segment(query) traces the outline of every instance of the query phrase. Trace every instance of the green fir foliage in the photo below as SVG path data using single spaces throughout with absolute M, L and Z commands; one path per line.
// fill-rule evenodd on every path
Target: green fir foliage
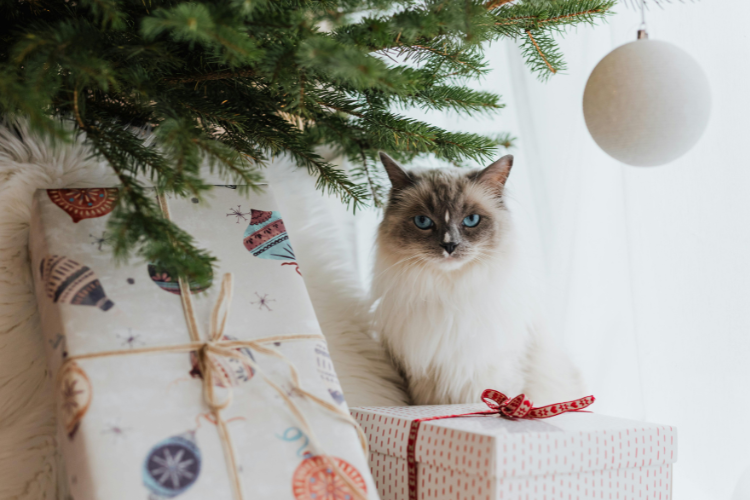
M 387 192 L 376 152 L 383 150 L 404 161 L 426 153 L 460 166 L 468 161 L 487 162 L 512 143 L 512 137 L 451 132 L 397 113 L 405 109 L 449 111 L 465 116 L 494 113 L 503 107 L 497 94 L 471 89 L 471 84 L 489 71 L 482 52 L 489 42 L 506 37 L 517 39 L 531 70 L 544 78 L 565 68 L 553 36 L 571 26 L 599 21 L 608 14 L 615 0 L 442 0 L 405 1 L 377 0 L 0 0 L 0 112 L 7 121 L 22 118 L 57 140 L 68 141 L 83 133 L 95 154 L 108 162 L 120 181 L 120 197 L 110 222 L 114 254 L 122 259 L 135 254 L 169 271 L 204 283 L 210 276 L 214 257 L 195 247 L 192 237 L 164 218 L 147 184 L 154 184 L 159 192 L 199 198 L 210 187 L 201 178 L 201 166 L 207 163 L 229 183 L 256 189 L 262 180 L 260 169 L 271 156 L 284 155 L 316 177 L 319 190 L 337 195 L 352 208 L 382 203 Z M 349 173 L 330 163 L 315 151 L 325 144 L 355 165 Z

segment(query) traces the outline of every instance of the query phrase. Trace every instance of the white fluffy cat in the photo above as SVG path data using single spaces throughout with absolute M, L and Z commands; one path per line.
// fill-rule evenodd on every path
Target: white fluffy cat
M 405 376 L 413 404 L 441 404 L 478 402 L 483 389 L 496 389 L 511 397 L 523 392 L 537 404 L 558 402 L 585 396 L 580 376 L 568 358 L 545 334 L 535 295 L 534 282 L 503 197 L 504 187 L 512 165 L 513 156 L 507 155 L 483 170 L 439 169 L 415 169 L 407 172 L 388 156 L 381 153 L 381 159 L 392 182 L 391 196 L 378 232 L 376 261 L 373 280 L 376 329 L 390 354 Z

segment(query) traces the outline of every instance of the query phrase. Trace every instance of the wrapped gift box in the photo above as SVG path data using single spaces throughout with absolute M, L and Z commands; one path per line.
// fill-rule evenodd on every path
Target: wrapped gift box
M 116 189 L 67 189 L 36 192 L 30 238 L 31 259 L 50 369 L 58 391 L 60 439 L 72 499 L 79 500 L 233 499 L 241 497 L 298 500 L 328 497 L 321 494 L 334 488 L 343 500 L 359 498 L 351 489 L 367 490 L 368 498 L 378 498 L 353 421 L 346 422 L 348 411 L 281 217 L 270 194 L 242 194 L 233 186 L 216 186 L 202 202 L 195 198 L 167 200 L 171 219 L 219 259 L 211 287 L 202 288 L 193 283 L 179 284 L 161 269 L 136 259 L 126 264 L 114 264 L 106 224 L 118 193 Z M 191 342 L 182 302 L 188 287 L 195 319 L 202 340 L 208 335 L 211 318 L 227 273 L 231 273 L 234 286 L 227 322 L 219 337 L 222 342 L 267 339 L 256 348 L 236 344 L 225 350 L 231 355 L 209 355 L 198 349 L 164 353 L 163 346 L 179 346 Z M 231 404 L 217 414 L 207 406 L 203 383 L 211 386 L 219 403 L 232 394 Z M 296 387 L 284 356 L 299 372 L 300 386 Z M 227 439 L 234 448 L 234 468 L 227 449 Z M 306 335 L 318 338 L 286 339 L 288 335 Z M 290 404 L 303 415 L 303 423 Z
M 371 471 L 383 500 L 436 499 L 447 500 L 513 500 L 656 499 L 667 500 L 671 499 L 672 465 L 676 460 L 676 428 L 584 412 L 567 413 L 543 420 L 509 420 L 496 415 L 453 418 L 420 423 L 413 451 L 416 462 L 416 475 L 413 490 L 410 495 L 408 458 L 410 433 L 414 420 L 443 415 L 454 415 L 487 410 L 487 406 L 479 404 L 433 406 L 352 408 L 351 413 L 361 424 L 369 440 Z

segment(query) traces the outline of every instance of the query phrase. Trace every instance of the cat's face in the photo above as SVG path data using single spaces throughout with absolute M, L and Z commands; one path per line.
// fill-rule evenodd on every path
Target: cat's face
M 471 171 L 456 169 L 417 169 L 406 172 L 390 158 L 381 153 L 381 158 L 393 185 L 390 199 L 380 226 L 378 239 L 381 249 L 389 253 L 400 261 L 407 259 L 416 263 L 424 263 L 448 270 L 454 270 L 470 262 L 480 262 L 491 258 L 501 239 L 508 215 L 502 196 L 504 185 L 512 164 L 512 157 L 506 156 L 483 171 Z

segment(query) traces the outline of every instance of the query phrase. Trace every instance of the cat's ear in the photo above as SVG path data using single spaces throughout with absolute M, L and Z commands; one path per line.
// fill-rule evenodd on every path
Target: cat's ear
M 379 155 L 382 163 L 395 190 L 399 190 L 412 185 L 413 181 L 409 174 L 394 160 L 384 152 L 380 152 Z
M 508 178 L 513 162 L 513 155 L 506 155 L 490 165 L 480 172 L 477 178 L 478 181 L 488 183 L 498 187 L 504 186 Z

